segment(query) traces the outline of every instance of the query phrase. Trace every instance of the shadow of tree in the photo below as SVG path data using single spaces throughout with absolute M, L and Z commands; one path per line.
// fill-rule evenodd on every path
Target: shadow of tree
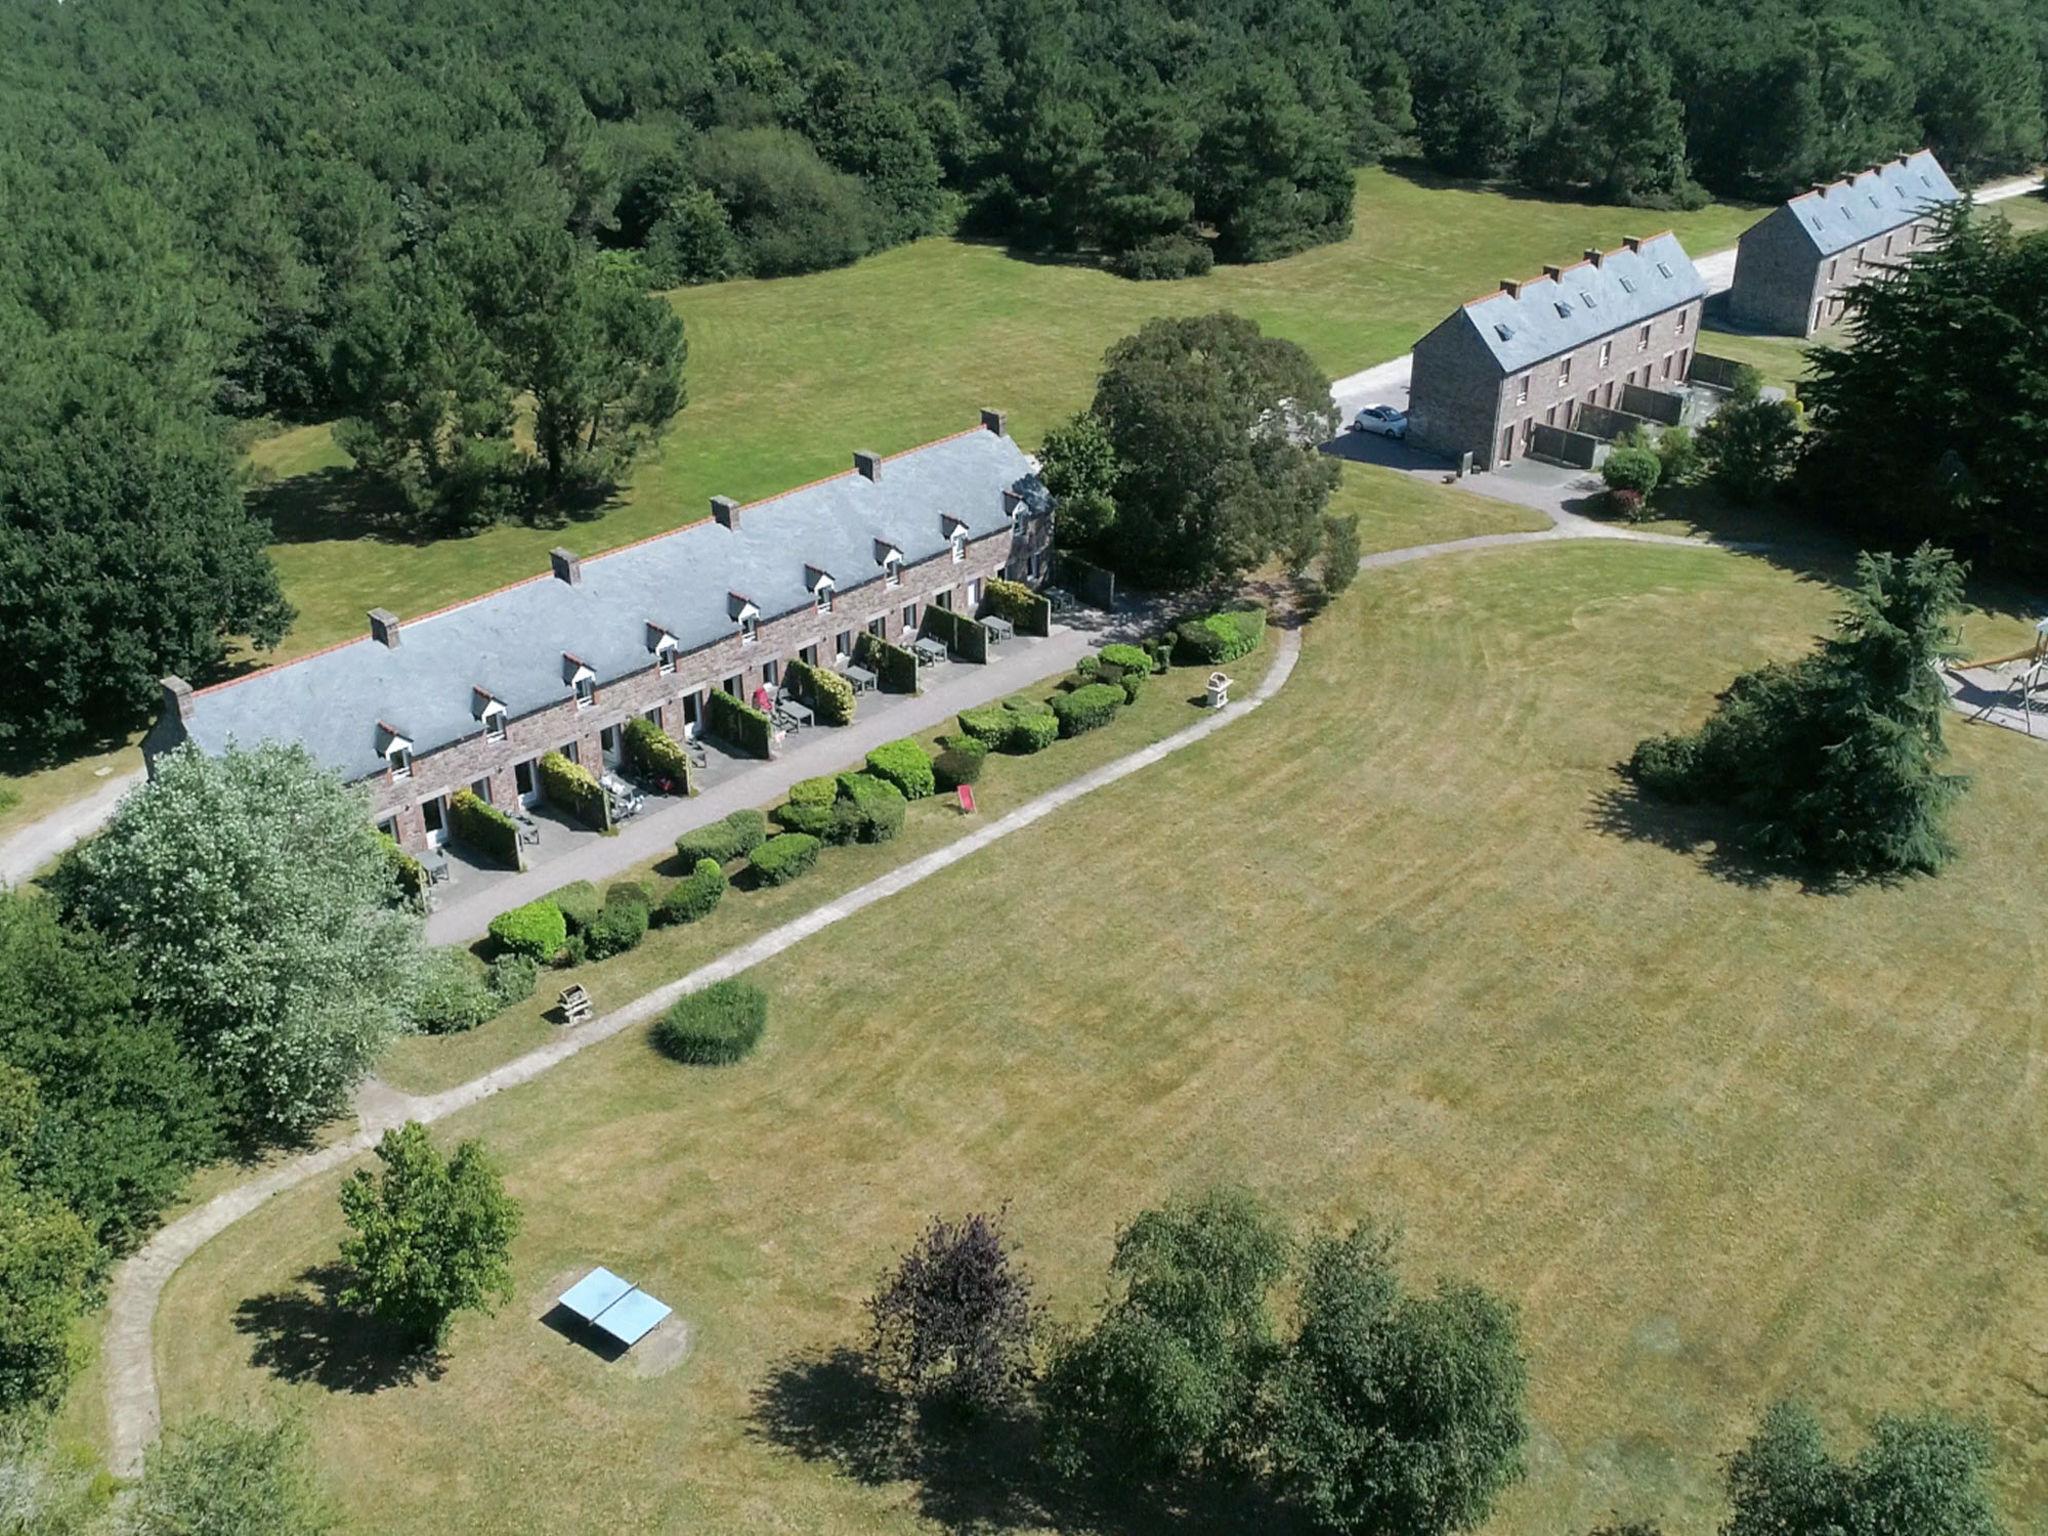
M 1737 814 L 1718 806 L 1672 803 L 1645 793 L 1617 766 L 1614 783 L 1594 797 L 1588 816 L 1589 828 L 1605 835 L 1643 842 L 1686 857 L 1716 878 L 1751 890 L 1794 885 L 1807 895 L 1835 895 L 1860 885 L 1897 883 L 1891 876 L 1851 876 L 1771 856 L 1759 847 Z
M 437 1352 L 422 1349 L 373 1316 L 342 1305 L 339 1296 L 350 1275 L 345 1266 L 331 1262 L 302 1271 L 292 1288 L 243 1300 L 233 1316 L 237 1332 L 252 1336 L 251 1363 L 290 1383 L 312 1382 L 330 1391 L 367 1394 L 419 1380 L 439 1378 L 444 1366 Z
M 918 1416 L 906 1408 L 872 1373 L 862 1353 L 845 1347 L 781 1363 L 754 1393 L 752 1433 L 759 1439 L 867 1485 L 911 1484 L 920 1514 L 949 1531 L 987 1534 L 1039 1528 L 1122 1536 L 1172 1531 L 1177 1536 L 1296 1536 L 1310 1527 L 1250 1481 L 1189 1480 L 1155 1484 L 1136 1477 L 1071 1482 L 1058 1478 L 1045 1462 L 1036 1419 L 1024 1411 L 966 1421 Z

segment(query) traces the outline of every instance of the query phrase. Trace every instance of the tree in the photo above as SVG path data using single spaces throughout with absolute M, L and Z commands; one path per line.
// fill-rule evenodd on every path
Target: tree
M 1513 1310 L 1474 1285 L 1446 1284 L 1430 1297 L 1405 1296 L 1393 1265 L 1391 1238 L 1378 1228 L 1360 1227 L 1341 1237 L 1326 1234 L 1310 1243 L 1301 1269 L 1300 1332 L 1273 1371 L 1267 1391 L 1267 1445 L 1279 1487 L 1327 1530 L 1429 1536 L 1474 1528 L 1486 1519 L 1500 1493 L 1522 1475 L 1521 1448 L 1527 1437 L 1526 1372 Z
M 97 1241 L 117 1250 L 126 1248 L 177 1195 L 189 1171 L 219 1151 L 219 1109 L 168 1021 L 143 1016 L 136 1004 L 133 965 L 95 934 L 62 926 L 51 901 L 17 892 L 0 892 L 0 1058 L 27 1077 L 34 1101 L 26 1135 L 7 1139 L 17 1171 L 27 1188 L 51 1195 L 80 1216 Z
M 325 1536 L 337 1526 L 320 1488 L 313 1464 L 310 1437 L 301 1421 L 289 1418 L 270 1424 L 246 1424 L 215 1416 L 202 1416 L 187 1421 L 149 1451 L 134 1502 L 122 1515 L 122 1536 Z
M 1764 502 L 1785 484 L 1796 468 L 1803 431 L 1797 407 L 1787 401 L 1760 398 L 1747 405 L 1725 404 L 1702 428 L 1697 440 L 1698 453 L 1714 478 L 1733 498 L 1748 505 Z
M 1908 558 L 1866 553 L 1835 632 L 1816 652 L 1790 665 L 1776 663 L 1736 678 L 1702 728 L 1689 736 L 1652 738 L 1638 745 L 1627 770 L 1645 790 L 1669 800 L 1722 804 L 1745 818 L 1750 835 L 1764 854 L 1854 875 L 1935 872 L 1954 855 L 1941 818 L 1966 781 L 1940 771 L 1947 698 L 1935 667 L 1955 650 L 1950 620 L 1960 607 L 1965 572 L 1949 553 L 1924 544 Z
M 1683 112 L 1675 96 L 1671 69 L 1647 44 L 1627 47 L 1610 73 L 1605 89 L 1586 111 L 1596 166 L 1595 187 L 1606 196 L 1628 200 L 1669 199 L 1680 193 L 1687 183 Z
M 245 1133 L 296 1135 L 343 1108 L 354 1085 L 407 1022 L 422 963 L 420 915 L 399 903 L 385 855 L 361 799 L 299 746 L 268 745 L 211 758 L 190 745 L 158 758 L 152 779 L 125 799 L 105 832 L 78 850 L 64 883 L 80 914 L 134 964 L 139 996 L 157 1017 L 172 1019 Z
M 87 372 L 71 394 L 58 380 L 20 371 L 0 391 L 0 626 L 10 638 L 11 668 L 22 684 L 0 690 L 0 751 L 36 762 L 125 734 L 143 720 L 160 697 L 158 681 L 167 671 L 203 679 L 225 663 L 230 637 L 247 636 L 263 647 L 277 643 L 291 616 L 264 547 L 266 531 L 244 511 L 230 460 L 215 436 L 145 398 L 148 385 L 124 367 Z
M 11 1167 L 0 1171 L 0 1410 L 12 1411 L 33 1405 L 55 1403 L 80 1362 L 75 1330 L 85 1308 L 85 1290 L 96 1268 L 98 1254 L 92 1238 L 79 1218 L 50 1196 L 23 1189 Z
M 487 1310 L 511 1296 L 510 1243 L 520 1227 L 519 1213 L 480 1142 L 466 1139 L 446 1158 L 435 1148 L 424 1126 L 410 1122 L 385 1134 L 376 1150 L 383 1172 L 358 1169 L 341 1188 L 341 1212 L 354 1234 L 343 1242 L 342 1257 L 354 1274 L 342 1293 L 344 1303 L 367 1308 L 396 1327 L 420 1348 L 443 1347 L 453 1316 L 460 1310 Z
M 789 130 L 758 127 L 714 130 L 699 142 L 697 177 L 726 210 L 748 274 L 771 277 L 844 265 L 866 254 L 876 242 L 876 218 L 857 178 L 828 166 L 805 139 Z
M 1615 446 L 1602 464 L 1602 478 L 1609 490 L 1625 490 L 1646 497 L 1655 489 L 1661 479 L 1662 465 L 1656 452 L 1651 448 L 1624 443 Z
M 1099 549 L 1107 542 L 1116 519 L 1115 489 L 1119 468 L 1114 444 L 1101 420 L 1086 411 L 1048 431 L 1040 452 L 1041 475 L 1059 510 L 1055 528 L 1061 544 L 1080 550 Z
M 996 1409 L 1016 1398 L 1028 1377 L 1034 1318 L 1031 1282 L 1012 1258 L 997 1219 L 977 1212 L 954 1224 L 936 1217 L 871 1299 L 872 1355 L 878 1376 L 901 1395 L 977 1411 Z
M 1818 1420 L 1802 1404 L 1781 1402 L 1768 1409 L 1754 1437 L 1730 1459 L 1727 1478 L 1731 1512 L 1721 1536 L 1835 1536 L 1839 1533 L 1913 1532 L 1917 1536 L 1999 1536 L 2003 1529 L 1984 1479 L 1991 1459 L 1982 1434 L 1935 1412 L 1913 1417 L 1884 1415 L 1875 1422 L 1868 1443 L 1851 1462 L 1838 1461 L 1829 1454 Z
M 1070 1474 L 1094 1468 L 1167 1472 L 1208 1464 L 1242 1464 L 1252 1455 L 1254 1392 L 1275 1348 L 1268 1293 L 1286 1271 L 1291 1245 L 1283 1229 L 1257 1200 L 1242 1191 L 1219 1190 L 1140 1214 L 1120 1235 L 1109 1273 L 1121 1291 L 1091 1331 L 1068 1342 L 1055 1355 L 1045 1386 L 1046 1431 L 1055 1465 Z
M 1305 106 L 1287 74 L 1263 69 L 1237 84 L 1226 97 L 1221 112 L 1203 135 L 1197 157 L 1197 210 L 1218 227 L 1218 256 L 1230 262 L 1263 262 L 1292 254 L 1311 245 L 1342 238 L 1349 233 L 1354 185 L 1339 126 Z
M 1324 518 L 1324 541 L 1321 559 L 1320 585 L 1326 595 L 1333 598 L 1345 592 L 1357 577 L 1361 555 L 1361 538 L 1357 516 L 1332 516 Z
M 1237 575 L 1279 552 L 1314 546 L 1325 502 L 1338 481 L 1338 467 L 1316 448 L 1336 430 L 1328 383 L 1296 344 L 1263 336 L 1255 323 L 1230 314 L 1154 320 L 1110 349 L 1090 411 L 1114 453 L 1116 518 L 1092 553 L 1135 581 L 1171 589 Z

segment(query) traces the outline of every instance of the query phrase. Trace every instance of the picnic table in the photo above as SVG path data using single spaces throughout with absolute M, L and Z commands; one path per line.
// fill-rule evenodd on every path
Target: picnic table
M 1000 644 L 1005 640 L 1014 637 L 1015 631 L 1012 623 L 1000 617 L 991 616 L 981 621 L 987 632 L 990 644 Z
M 450 869 L 449 858 L 444 848 L 435 847 L 427 850 L 420 861 L 430 883 L 440 883 L 449 879 Z
M 856 692 L 871 691 L 877 686 L 877 676 L 873 671 L 850 662 L 838 669 L 839 674 L 849 682 Z
M 946 645 L 932 637 L 920 637 L 914 644 L 913 648 L 919 660 L 928 664 L 940 664 L 949 660 L 949 652 Z
M 790 698 L 777 705 L 776 714 L 793 728 L 799 730 L 814 723 L 813 711 L 808 707 Z

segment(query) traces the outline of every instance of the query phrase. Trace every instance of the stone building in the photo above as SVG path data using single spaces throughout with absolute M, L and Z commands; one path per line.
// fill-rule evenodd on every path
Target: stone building
M 1499 291 L 1471 300 L 1420 340 L 1414 350 L 1409 409 L 1409 441 L 1452 459 L 1471 452 L 1476 468 L 1495 468 L 1529 452 L 1537 426 L 1572 429 L 1582 408 L 1623 409 L 1622 392 L 1629 388 L 1674 389 L 1688 378 L 1706 286 L 1674 235 L 1668 232 L 1645 239 L 1630 237 L 1614 251 L 1587 250 L 1577 265 L 1545 268 L 1542 277 L 1501 283 Z
M 1930 151 L 1920 150 L 1827 185 L 1819 185 L 1781 205 L 1741 235 L 1728 312 L 1733 322 L 1754 330 L 1805 337 L 1838 319 L 1844 309 L 1844 292 L 1855 283 L 1878 274 L 1922 248 L 1934 234 L 1942 211 L 1962 198 Z
M 776 686 L 792 657 L 832 667 L 864 629 L 898 642 L 917 631 L 927 604 L 977 613 L 992 575 L 1037 583 L 1049 570 L 1052 513 L 1045 492 L 999 412 L 983 411 L 981 427 L 888 458 L 857 451 L 850 471 L 750 505 L 714 497 L 708 519 L 587 559 L 557 548 L 550 573 L 414 619 L 372 609 L 365 636 L 286 664 L 200 690 L 166 677 L 164 710 L 143 743 L 148 762 L 187 740 L 210 752 L 271 741 L 300 743 L 344 780 L 369 786 L 374 818 L 406 848 L 433 846 L 445 836 L 448 796 L 465 786 L 501 809 L 541 798 L 537 759 L 556 750 L 595 772 L 619 759 L 625 721 L 643 715 L 679 737 L 695 734 L 713 688 L 747 699 L 758 685 Z

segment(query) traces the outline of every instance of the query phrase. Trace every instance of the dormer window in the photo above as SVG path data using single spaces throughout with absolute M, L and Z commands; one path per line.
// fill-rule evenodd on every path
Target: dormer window
M 658 673 L 665 676 L 672 675 L 676 669 L 676 660 L 679 647 L 672 636 L 664 634 L 656 645 L 656 660 Z
M 485 735 L 488 740 L 496 742 L 505 740 L 507 733 L 507 711 L 502 703 L 494 699 L 486 705 L 482 717 Z
M 564 653 L 564 663 L 566 678 L 573 690 L 577 708 L 582 709 L 590 707 L 596 702 L 596 684 L 594 671 L 579 658 L 569 653 Z
M 410 778 L 412 773 L 412 756 L 410 744 L 400 739 L 385 750 L 390 777 L 395 780 Z
M 952 562 L 957 563 L 964 562 L 966 550 L 966 535 L 964 531 L 956 528 L 951 537 L 950 543 Z
M 575 693 L 578 709 L 592 707 L 596 701 L 596 691 L 594 677 L 580 676 L 574 681 Z
M 885 585 L 891 589 L 900 585 L 902 563 L 900 555 L 892 551 L 883 564 Z
M 739 621 L 742 644 L 751 645 L 758 641 L 758 619 L 753 613 L 744 613 Z
M 833 599 L 833 592 L 830 583 L 821 583 L 817 588 L 815 594 L 816 612 L 823 614 L 828 614 L 832 611 Z

